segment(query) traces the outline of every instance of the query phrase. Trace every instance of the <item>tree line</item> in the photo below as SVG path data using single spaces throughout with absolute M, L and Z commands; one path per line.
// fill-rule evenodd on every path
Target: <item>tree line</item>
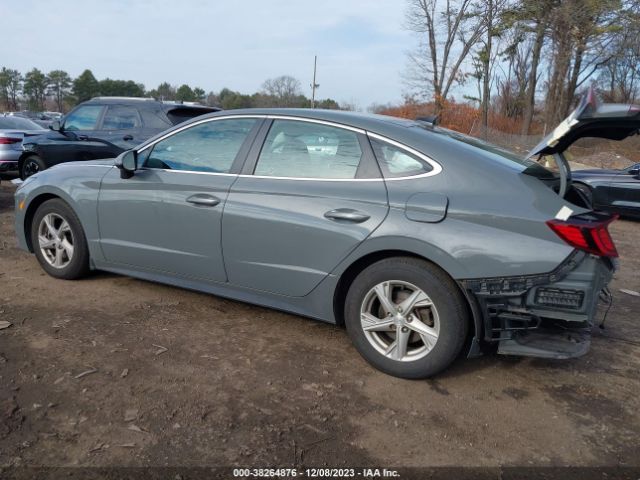
M 535 122 L 539 128 L 552 127 L 571 112 L 579 93 L 588 85 L 595 84 L 607 102 L 631 103 L 640 99 L 640 3 L 635 0 L 407 0 L 406 27 L 418 37 L 418 47 L 410 53 L 406 79 L 409 89 L 408 101 L 431 101 L 436 114 L 440 114 L 454 98 L 453 91 L 465 92 L 464 98 L 478 108 L 481 125 L 488 128 L 490 114 L 498 114 L 517 123 L 522 134 L 531 134 Z
M 54 108 L 60 112 L 66 112 L 77 104 L 97 96 L 151 97 L 165 101 L 194 102 L 226 109 L 260 107 L 294 107 L 305 108 L 311 106 L 311 100 L 302 93 L 300 81 L 293 77 L 286 75 L 266 80 L 262 85 L 261 90 L 252 94 L 245 94 L 225 88 L 218 92 L 206 91 L 199 87 L 192 87 L 187 84 L 176 86 L 164 81 L 152 90 L 146 90 L 145 86 L 132 80 L 116 80 L 108 78 L 97 80 L 91 70 L 84 70 L 78 77 L 73 78 L 64 70 L 54 70 L 46 74 L 35 67 L 23 75 L 17 70 L 3 67 L 0 71 L 0 107 L 7 111 L 16 111 L 25 108 L 34 111 L 43 111 Z M 325 99 L 315 102 L 318 108 L 340 109 L 340 105 L 335 100 Z

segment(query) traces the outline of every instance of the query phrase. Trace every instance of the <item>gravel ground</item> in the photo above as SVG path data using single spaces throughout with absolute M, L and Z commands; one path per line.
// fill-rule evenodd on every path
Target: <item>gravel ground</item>
M 591 353 L 572 361 L 552 361 L 491 355 L 472 360 L 461 359 L 436 380 L 404 381 L 376 372 L 359 357 L 341 328 L 262 308 L 189 291 L 103 273 L 75 282 L 56 280 L 45 275 L 32 256 L 15 248 L 13 220 L 13 186 L 4 181 L 0 187 L 0 320 L 13 324 L 0 332 L 0 466 L 193 466 L 210 465 L 267 466 L 377 465 L 384 466 L 620 466 L 640 466 L 640 352 L 638 317 L 639 297 L 623 293 L 620 289 L 640 291 L 640 223 L 618 220 L 611 229 L 621 255 L 621 267 L 612 285 L 614 300 L 604 332 L 596 328 Z

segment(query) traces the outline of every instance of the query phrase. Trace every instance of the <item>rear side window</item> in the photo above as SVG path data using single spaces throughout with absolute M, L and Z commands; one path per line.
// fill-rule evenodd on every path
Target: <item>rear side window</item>
M 393 178 L 413 176 L 430 172 L 434 169 L 427 163 L 405 150 L 388 143 L 371 138 L 371 142 L 374 152 L 379 163 L 385 178 Z
M 155 110 L 147 108 L 141 108 L 140 112 L 144 126 L 149 129 L 155 129 L 164 130 L 173 125 L 172 124 L 167 117 L 164 111 L 159 109 Z
M 103 120 L 102 128 L 106 130 L 124 130 L 138 128 L 140 127 L 140 119 L 137 110 L 132 107 L 115 105 L 117 106 L 109 106 Z
M 256 119 L 230 119 L 203 123 L 179 132 L 155 144 L 151 152 L 147 157 L 144 166 L 148 168 L 156 168 L 187 171 L 221 173 L 228 173 L 240 149 L 256 122 Z
M 204 109 L 183 107 L 173 109 L 167 112 L 167 116 L 174 126 L 181 123 L 196 117 L 210 112 Z
M 274 120 L 259 157 L 254 174 L 260 176 L 331 179 L 351 179 L 355 178 L 362 154 L 357 134 L 345 129 L 320 124 L 290 120 Z
M 103 109 L 103 106 L 99 105 L 84 105 L 86 106 L 81 106 L 67 116 L 64 123 L 65 130 L 95 130 L 98 120 Z

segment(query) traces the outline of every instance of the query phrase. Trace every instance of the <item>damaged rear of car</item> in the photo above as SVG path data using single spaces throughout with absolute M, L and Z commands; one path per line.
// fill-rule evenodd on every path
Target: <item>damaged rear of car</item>
M 435 126 L 432 121 L 414 121 L 346 112 L 288 109 L 253 109 L 211 114 L 168 131 L 110 162 L 77 163 L 43 172 L 26 180 L 16 192 L 16 229 L 21 247 L 34 252 L 43 268 L 52 276 L 66 279 L 79 278 L 91 269 L 111 271 L 259 304 L 342 325 L 365 360 L 384 372 L 404 378 L 424 378 L 441 372 L 468 346 L 467 354 L 480 354 L 485 346 L 495 346 L 500 353 L 566 359 L 586 353 L 599 302 L 615 270 L 617 253 L 607 228 L 615 217 L 594 211 L 587 197 L 574 187 L 563 150 L 581 135 L 623 137 L 637 131 L 638 116 L 632 107 L 597 106 L 593 94 L 531 154 L 552 156 L 558 165 L 558 172 L 474 138 Z M 223 164 L 203 152 L 222 152 Z
M 598 104 L 594 91 L 590 90 L 583 98 L 577 109 L 528 154 L 528 166 L 522 173 L 537 178 L 570 204 L 562 207 L 546 224 L 559 238 L 574 249 L 568 257 L 554 269 L 546 274 L 462 280 L 461 284 L 473 297 L 484 321 L 484 342 L 498 345 L 498 353 L 561 359 L 576 357 L 584 354 L 589 350 L 591 329 L 594 324 L 599 301 L 610 304 L 611 296 L 607 286 L 617 266 L 618 253 L 607 228 L 618 216 L 593 210 L 588 196 L 572 185 L 571 169 L 564 153 L 577 140 L 587 137 L 622 140 L 640 130 L 640 107 L 634 105 Z M 531 160 L 541 160 L 545 157 L 552 157 L 557 168 L 552 171 Z

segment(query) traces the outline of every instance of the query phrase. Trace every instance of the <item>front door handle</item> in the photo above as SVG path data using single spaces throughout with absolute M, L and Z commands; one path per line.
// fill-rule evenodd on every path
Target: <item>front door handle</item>
M 332 220 L 339 221 L 344 221 L 352 223 L 360 223 L 364 222 L 371 217 L 365 213 L 356 210 L 344 208 L 340 208 L 329 211 L 324 214 L 325 218 Z
M 220 203 L 220 199 L 214 196 L 205 194 L 195 194 L 186 199 L 187 202 L 197 205 L 210 207 L 214 207 Z

